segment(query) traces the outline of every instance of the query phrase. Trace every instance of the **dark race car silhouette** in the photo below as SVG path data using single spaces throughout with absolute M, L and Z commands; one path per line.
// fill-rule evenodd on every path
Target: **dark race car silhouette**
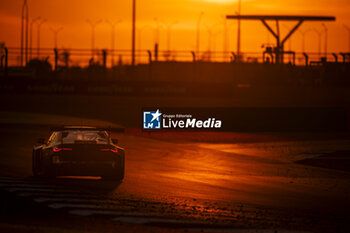
M 113 139 L 112 140 L 108 129 L 102 128 L 83 126 L 66 126 L 51 129 L 51 134 L 48 140 L 38 139 L 38 145 L 33 148 L 32 159 L 32 170 L 34 176 L 45 177 L 68 176 L 100 176 L 104 179 L 121 180 L 124 178 L 125 158 L 124 150 L 116 145 L 119 140 Z

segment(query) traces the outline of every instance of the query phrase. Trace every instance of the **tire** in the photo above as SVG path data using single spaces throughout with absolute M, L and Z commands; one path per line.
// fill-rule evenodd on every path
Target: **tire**
M 116 172 L 117 174 L 117 178 L 120 182 L 121 181 L 124 179 L 125 170 L 125 168 L 124 164 L 123 164 L 120 169 Z
M 125 169 L 124 156 L 123 156 L 120 162 L 120 167 L 113 169 L 113 171 L 111 173 L 103 175 L 102 178 L 104 180 L 122 181 L 124 179 Z
M 120 165 L 121 165 L 118 170 L 117 172 L 118 176 L 118 178 L 121 182 L 124 178 L 125 172 L 125 159 L 124 154 L 121 159 Z
M 124 177 L 124 172 L 120 170 L 116 170 L 108 174 L 103 175 L 102 178 L 103 180 L 118 181 L 122 181 Z

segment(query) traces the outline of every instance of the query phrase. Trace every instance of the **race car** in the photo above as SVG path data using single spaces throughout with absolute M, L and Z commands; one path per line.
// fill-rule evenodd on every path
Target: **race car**
M 99 176 L 103 179 L 120 180 L 124 179 L 125 161 L 125 150 L 117 146 L 118 140 L 111 138 L 110 133 L 108 129 L 102 128 L 83 126 L 65 126 L 51 129 L 51 134 L 48 140 L 38 139 L 38 144 L 33 148 L 32 159 L 32 170 L 34 176 L 45 177 L 68 176 Z

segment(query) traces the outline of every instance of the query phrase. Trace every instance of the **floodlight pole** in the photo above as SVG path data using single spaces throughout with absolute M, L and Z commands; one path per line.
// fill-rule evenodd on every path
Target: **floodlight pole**
M 134 68 L 135 64 L 135 44 L 136 28 L 136 0 L 133 0 L 132 5 L 133 3 L 132 10 L 132 65 Z
M 240 52 L 241 48 L 241 21 L 239 17 L 238 19 L 237 36 L 237 61 L 239 62 L 241 58 Z M 241 0 L 238 0 L 238 14 L 240 17 L 241 13 Z
M 54 49 L 57 49 L 58 45 L 57 47 L 58 35 L 58 33 L 63 30 L 63 27 L 62 27 L 55 29 L 51 28 L 49 29 L 53 32 L 54 38 Z
M 302 53 L 306 52 L 305 51 L 305 39 L 306 33 L 310 31 L 312 29 L 308 29 L 303 31 L 299 30 L 300 34 L 301 32 L 302 40 Z
M 37 58 L 40 59 L 40 35 L 41 25 L 45 23 L 46 21 L 47 23 L 47 19 L 42 19 L 39 23 L 38 21 L 37 36 Z
M 211 59 L 212 51 L 213 39 L 214 33 L 213 31 L 217 25 L 218 24 L 214 24 L 210 26 L 206 25 L 205 25 L 207 29 L 208 37 L 208 60 L 210 61 Z
M 107 22 L 111 27 L 111 64 L 113 68 L 114 64 L 114 58 L 115 42 L 115 29 L 116 25 L 120 23 L 123 20 L 117 20 L 119 21 L 112 22 L 108 20 L 106 20 L 106 24 Z
M 321 44 L 322 36 L 322 32 L 314 28 L 313 31 L 316 32 L 316 33 L 318 37 L 318 55 L 320 59 L 321 57 Z
M 28 31 L 29 17 L 29 13 L 27 1 L 28 0 L 24 0 L 22 7 L 21 24 L 21 52 L 20 63 L 23 68 L 24 54 L 25 51 L 25 63 L 29 62 L 28 61 Z M 24 47 L 25 45 L 25 49 Z
M 32 58 L 32 40 L 33 34 L 32 36 L 33 32 L 33 25 L 38 19 L 39 21 L 41 17 L 37 17 L 33 19 L 32 20 L 30 24 L 30 28 L 29 43 L 29 60 L 33 59 Z
M 229 46 L 228 41 L 228 35 L 229 37 L 228 30 L 228 26 L 226 18 L 224 18 L 223 25 L 223 60 L 226 61 L 228 53 Z
M 152 28 L 151 26 L 147 25 L 146 25 L 142 27 L 137 30 L 137 46 L 138 44 L 137 48 L 138 52 L 140 58 L 137 60 L 139 60 L 138 64 L 139 62 L 140 64 L 142 52 L 142 34 L 144 30 L 148 28 Z
M 167 29 L 167 47 L 168 53 L 170 53 L 171 47 L 171 34 L 172 28 L 176 23 L 177 25 L 178 21 L 173 21 L 173 22 L 166 24 L 165 25 Z
M 212 48 L 212 41 L 213 33 L 212 28 L 208 27 L 207 26 L 208 38 L 208 58 L 209 62 L 211 59 L 211 55 L 212 51 L 211 52 Z
M 159 46 L 160 40 L 160 31 L 162 26 L 159 21 L 158 18 L 154 18 L 155 24 L 156 22 L 156 27 L 154 29 L 154 44 L 158 44 Z
M 324 53 L 324 57 L 327 57 L 327 52 L 328 38 L 328 29 L 324 23 L 322 23 L 323 29 L 324 27 L 325 36 Z
M 201 12 L 197 22 L 197 30 L 196 43 L 196 47 L 197 57 L 199 57 L 200 49 L 200 31 L 201 21 L 204 14 L 204 12 Z
M 89 20 L 87 20 L 87 23 L 89 23 L 91 27 L 91 55 L 93 59 L 95 55 L 95 30 L 96 26 L 102 22 L 102 20 L 99 20 L 95 22 L 93 22 Z

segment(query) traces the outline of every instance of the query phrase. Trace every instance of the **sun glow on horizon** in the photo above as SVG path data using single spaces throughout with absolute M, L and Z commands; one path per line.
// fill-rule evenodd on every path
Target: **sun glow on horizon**
M 137 1 L 136 31 L 136 48 L 143 51 L 147 56 L 147 50 L 153 51 L 157 37 L 158 39 L 158 50 L 187 51 L 186 55 L 197 49 L 197 39 L 199 50 L 205 53 L 213 51 L 224 51 L 235 52 L 237 45 L 237 20 L 225 20 L 225 15 L 233 15 L 237 13 L 239 0 L 173 0 L 169 1 L 155 0 Z M 64 28 L 57 35 L 57 48 L 62 49 L 92 49 L 92 26 L 86 22 L 86 18 L 92 21 L 101 21 L 94 29 L 94 47 L 99 50 L 112 48 L 112 26 L 106 22 L 121 22 L 115 25 L 114 50 L 131 50 L 131 1 L 127 0 L 118 1 L 110 0 L 102 0 L 98 2 L 91 0 L 53 0 L 49 1 L 35 0 L 29 1 L 29 9 L 30 21 L 39 16 L 47 21 L 40 26 L 40 48 L 52 49 L 55 45 L 55 36 L 52 29 Z M 350 17 L 348 13 L 350 6 L 347 0 L 335 0 L 331 3 L 322 1 L 312 0 L 306 2 L 302 0 L 241 0 L 242 14 L 324 15 L 336 16 L 337 21 L 325 23 L 328 30 L 327 39 L 327 48 L 329 52 L 346 52 L 350 50 L 348 43 L 349 34 L 344 25 L 350 26 Z M 20 48 L 21 18 L 21 8 L 23 0 L 15 1 L 0 1 L 0 43 L 4 43 L 8 47 Z M 291 51 L 302 52 L 304 43 L 305 52 L 316 53 L 325 48 L 325 29 L 320 22 L 305 22 L 289 40 L 287 46 Z M 241 21 L 241 51 L 248 53 L 261 54 L 264 49 L 262 45 L 275 44 L 274 38 L 259 21 Z M 36 49 L 38 42 L 38 25 L 36 21 L 32 26 L 32 46 Z M 281 22 L 281 32 L 284 36 L 295 23 Z M 315 31 L 323 33 L 320 38 Z M 269 22 L 274 29 L 274 22 Z M 15 56 L 12 61 L 17 61 Z M 190 54 L 189 59 L 193 59 Z
M 236 0 L 201 0 L 203 1 L 213 3 L 228 4 L 236 3 L 238 1 Z

